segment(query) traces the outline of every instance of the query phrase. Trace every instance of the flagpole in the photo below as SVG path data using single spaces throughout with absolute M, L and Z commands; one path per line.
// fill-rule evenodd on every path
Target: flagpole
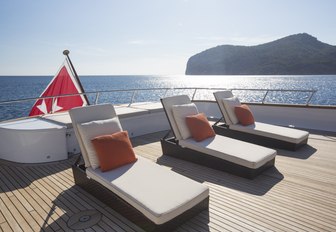
M 81 88 L 82 93 L 85 93 L 84 89 L 77 74 L 75 69 L 73 65 L 69 56 L 67 55 L 71 52 L 68 50 L 64 50 L 63 53 L 67 58 L 68 59 L 72 69 L 74 71 L 75 77 L 76 78 L 80 88 Z M 86 95 L 87 94 L 83 94 L 85 99 L 86 99 L 88 105 L 90 105 L 89 101 Z

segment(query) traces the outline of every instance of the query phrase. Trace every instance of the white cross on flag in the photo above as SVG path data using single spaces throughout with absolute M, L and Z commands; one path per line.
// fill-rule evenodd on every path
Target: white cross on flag
M 69 65 L 69 60 L 65 59 L 65 60 L 60 69 L 43 92 L 40 97 L 55 96 L 70 94 L 82 93 L 83 92 L 80 84 L 75 76 L 74 72 Z M 86 98 L 82 95 L 77 95 L 73 96 L 69 96 L 59 97 L 52 98 L 38 99 L 33 106 L 29 115 L 30 116 L 40 115 L 53 113 L 58 112 L 66 111 L 72 108 L 79 106 L 83 106 L 88 105 Z

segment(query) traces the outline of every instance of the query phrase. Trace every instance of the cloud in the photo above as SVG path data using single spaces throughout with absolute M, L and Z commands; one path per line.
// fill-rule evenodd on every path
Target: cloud
M 233 45 L 241 45 L 250 46 L 257 45 L 273 41 L 282 37 L 278 37 L 266 35 L 262 35 L 262 36 L 253 37 L 241 36 L 219 36 L 199 37 L 194 38 L 199 41 L 199 44 L 204 45 L 213 45 L 211 46 L 218 45 L 228 44 Z
M 250 45 L 257 45 L 270 42 L 275 40 L 281 38 L 281 36 L 279 37 L 272 36 L 266 35 L 262 36 L 254 37 L 233 37 L 229 40 L 235 44 L 246 45 L 252 46 Z
M 142 45 L 146 44 L 146 41 L 142 40 L 132 40 L 127 42 L 130 44 L 135 45 Z
M 133 45 L 149 45 L 158 44 L 162 44 L 162 41 L 158 40 L 154 40 L 150 39 L 151 40 L 137 39 L 133 39 L 135 40 L 130 40 L 126 43 Z

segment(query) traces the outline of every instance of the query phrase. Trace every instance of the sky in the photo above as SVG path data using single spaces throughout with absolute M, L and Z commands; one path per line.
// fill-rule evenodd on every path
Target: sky
M 336 0 L 330 0 L 56 0 L 0 0 L 0 75 L 54 75 L 58 70 L 64 59 L 62 51 L 66 49 L 70 50 L 70 57 L 79 75 L 169 75 L 184 74 L 189 57 L 212 47 L 226 44 L 252 46 L 275 40 L 286 36 L 305 32 L 328 44 L 336 45 Z

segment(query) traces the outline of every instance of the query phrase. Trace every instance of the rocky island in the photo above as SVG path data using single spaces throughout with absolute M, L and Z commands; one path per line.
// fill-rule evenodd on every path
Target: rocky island
M 271 42 L 255 46 L 243 46 L 223 45 L 208 49 L 189 58 L 186 69 L 186 75 L 313 75 L 336 74 L 336 46 L 331 45 L 321 42 L 314 37 L 305 33 L 292 35 Z

